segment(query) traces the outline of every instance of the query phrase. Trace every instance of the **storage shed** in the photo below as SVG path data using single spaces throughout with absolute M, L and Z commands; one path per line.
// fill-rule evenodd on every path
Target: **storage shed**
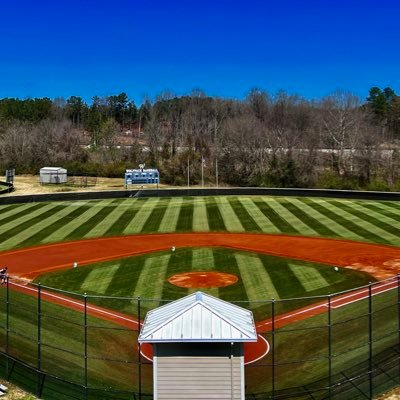
M 43 184 L 53 184 L 66 183 L 67 181 L 67 170 L 63 168 L 59 167 L 44 167 L 40 169 L 40 183 Z
M 146 317 L 138 341 L 142 343 L 151 343 L 153 347 L 153 368 L 154 400 L 189 399 L 220 399 L 245 400 L 245 395 L 243 342 L 257 342 L 257 336 L 252 312 L 201 292 L 197 292 L 149 312 Z

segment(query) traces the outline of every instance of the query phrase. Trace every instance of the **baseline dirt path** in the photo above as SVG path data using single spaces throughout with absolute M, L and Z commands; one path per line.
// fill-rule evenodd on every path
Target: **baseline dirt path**
M 299 237 L 280 235 L 242 233 L 175 233 L 171 234 L 156 234 L 90 239 L 71 242 L 65 242 L 8 251 L 0 252 L 0 265 L 7 265 L 11 275 L 31 279 L 42 273 L 72 267 L 74 261 L 81 265 L 157 251 L 167 250 L 174 246 L 178 249 L 182 247 L 226 247 L 315 262 L 323 263 L 367 272 L 378 279 L 384 279 L 397 274 L 400 269 L 400 248 L 390 246 L 322 238 Z

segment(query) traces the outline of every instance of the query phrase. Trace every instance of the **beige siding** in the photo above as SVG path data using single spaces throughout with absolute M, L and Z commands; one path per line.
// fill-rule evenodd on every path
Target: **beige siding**
M 243 368 L 243 362 L 242 357 L 155 357 L 155 363 L 156 373 L 154 384 L 155 400 L 209 400 L 213 399 L 228 400 L 240 400 L 244 399 L 244 393 L 241 393 L 242 389 L 242 385 L 241 368 Z

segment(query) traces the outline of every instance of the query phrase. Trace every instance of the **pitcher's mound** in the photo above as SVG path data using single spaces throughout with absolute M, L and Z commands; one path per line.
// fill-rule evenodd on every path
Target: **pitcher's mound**
M 210 271 L 205 271 L 201 272 L 190 272 L 178 274 L 171 276 L 168 280 L 168 282 L 176 286 L 186 288 L 215 288 L 228 286 L 233 284 L 238 281 L 238 277 L 235 275 L 226 273 Z

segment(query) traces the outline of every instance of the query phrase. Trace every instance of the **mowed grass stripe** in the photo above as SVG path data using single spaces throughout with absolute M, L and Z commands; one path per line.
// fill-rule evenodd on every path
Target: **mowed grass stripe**
M 238 199 L 247 211 L 248 213 L 257 224 L 260 228 L 262 232 L 271 233 L 278 233 L 280 232 L 276 227 L 261 211 L 254 203 L 251 198 L 245 197 L 246 198 L 240 197 Z
M 88 232 L 85 234 L 85 238 L 92 237 L 100 237 L 105 235 L 110 228 L 114 223 L 126 210 L 126 206 L 132 202 L 130 198 L 121 200 L 116 205 L 112 211 L 101 221 L 96 225 Z
M 180 212 L 181 207 L 183 202 L 183 198 L 172 198 L 169 203 L 167 209 L 159 226 L 158 231 L 161 232 L 175 232 Z
M 107 206 L 111 204 L 114 200 L 104 200 L 92 202 L 94 201 L 87 202 L 88 209 L 78 218 L 67 222 L 57 230 L 51 234 L 47 236 L 45 242 L 53 242 L 65 240 L 67 237 L 71 237 L 73 232 L 77 230 L 80 226 L 90 219 L 95 215 L 102 209 Z
M 276 257 L 271 264 L 271 258 L 267 256 L 259 256 L 263 264 L 265 269 L 268 273 L 271 280 L 277 289 L 280 298 L 290 298 L 294 296 L 294 294 L 302 296 L 304 292 L 298 288 L 302 288 L 300 282 L 291 270 L 286 259 Z M 264 299 L 269 297 L 263 297 Z
M 378 204 L 383 204 L 387 207 L 393 210 L 396 214 L 400 213 L 400 206 L 399 202 L 395 202 L 385 201 L 384 203 L 380 203 Z
M 290 212 L 304 224 L 314 230 L 318 235 L 323 236 L 338 236 L 337 232 L 330 229 L 325 224 L 321 223 L 316 212 L 312 209 L 306 211 L 306 207 L 300 204 L 295 204 L 295 200 L 290 201 L 285 199 L 281 204 L 288 212 Z M 326 220 L 328 219 L 324 217 Z
M 320 206 L 324 207 L 327 212 L 336 214 L 337 221 L 350 229 L 354 229 L 355 232 L 358 232 L 364 236 L 368 240 L 375 242 L 379 240 L 380 243 L 388 243 L 388 239 L 387 236 L 392 237 L 394 236 L 389 235 L 384 231 L 351 213 L 345 210 L 344 204 L 340 201 L 338 206 L 328 201 L 322 200 L 314 200 Z M 380 232 L 379 235 L 373 232 Z
M 6 241 L 13 238 L 14 236 L 38 223 L 47 218 L 59 210 L 63 207 L 54 203 L 47 203 L 30 214 L 30 218 L 22 218 L 23 222 L 17 223 L 18 222 L 12 223 L 10 228 L 8 223 L 6 228 L 2 226 L 2 231 L 0 234 L 0 248 L 2 249 L 7 248 Z M 22 220 L 19 217 L 18 221 Z
M 25 204 L 12 204 L 8 206 L 4 206 L 0 208 L 0 226 L 4 223 L 5 223 L 13 219 L 18 214 L 26 209 L 33 207 L 37 205 L 37 203 L 29 203 Z
M 399 226 L 398 224 L 400 221 L 400 209 L 398 213 L 393 212 L 388 206 L 387 208 L 384 204 L 374 203 L 376 204 L 368 203 L 361 203 L 358 205 L 363 208 L 365 212 L 369 212 L 372 211 L 376 217 L 380 219 L 383 217 L 384 221 L 393 225 Z
M 344 217 L 344 213 L 334 207 L 327 204 L 326 202 L 322 203 L 319 201 L 315 201 L 312 199 L 299 199 L 303 202 L 307 201 L 311 204 L 313 208 L 326 216 L 351 232 L 350 238 L 356 235 L 363 240 L 371 241 L 381 243 L 388 243 L 378 236 L 366 229 L 360 226 L 353 222 L 353 216 L 347 217 L 349 218 Z
M 144 203 L 139 211 L 126 227 L 124 230 L 124 234 L 133 234 L 141 232 L 146 222 L 150 216 L 153 210 L 157 205 L 159 201 L 158 197 L 155 199 L 149 198 L 143 201 Z M 144 200 L 139 200 L 142 201 Z
M 78 218 L 90 207 L 86 205 L 81 207 L 71 206 L 67 206 L 62 210 L 36 225 L 32 226 L 27 230 L 12 238 L 10 244 L 16 245 L 22 243 L 24 240 L 24 246 L 34 245 L 46 240 L 51 234 L 64 226 L 69 221 Z
M 168 264 L 166 276 L 166 281 L 172 276 L 179 273 L 187 272 L 191 270 L 192 262 L 192 249 L 188 248 L 184 248 L 180 249 L 177 249 L 175 253 L 171 254 Z M 165 282 L 162 289 L 162 294 L 161 298 L 168 300 L 176 299 L 184 296 L 188 294 L 188 290 L 185 288 L 179 287 L 169 283 L 170 282 Z
M 258 225 L 250 214 L 237 197 L 229 197 L 228 200 L 231 206 L 235 212 L 245 230 L 248 231 L 260 232 L 261 230 L 260 226 Z
M 206 203 L 207 216 L 209 224 L 210 230 L 213 231 L 225 231 L 227 230 L 222 216 L 220 210 L 214 197 L 209 197 L 211 198 L 207 198 Z
M 297 264 L 293 264 L 289 263 L 288 265 L 291 270 L 300 282 L 300 283 L 307 292 L 311 292 L 315 290 L 321 289 L 321 288 L 330 286 L 330 283 L 323 277 L 319 271 L 314 268 L 302 266 Z
M 274 224 L 278 231 L 289 234 L 295 234 L 299 232 L 291 225 L 283 218 L 267 203 L 261 200 L 253 200 L 256 205 L 265 216 Z
M 285 202 L 285 199 L 276 199 L 270 197 L 262 199 L 271 206 L 271 208 L 275 210 L 287 223 L 296 228 L 297 231 L 303 235 L 314 236 L 318 235 L 318 232 L 312 228 L 312 227 L 305 223 L 293 213 L 283 206 L 281 202 Z
M 85 220 L 81 217 L 80 225 L 73 231 L 68 234 L 65 238 L 67 240 L 78 239 L 82 238 L 89 232 L 109 214 L 113 211 L 119 202 L 119 199 L 115 199 L 95 211 L 98 211 L 93 215 L 89 219 Z
M 193 224 L 193 228 L 192 226 L 193 231 L 198 232 L 207 232 L 210 230 L 207 215 L 207 211 L 204 198 L 196 198 L 194 201 Z
M 129 199 L 129 202 L 126 202 L 124 211 L 119 216 L 112 224 L 108 229 L 105 234 L 107 236 L 115 236 L 122 235 L 124 230 L 130 222 L 135 216 L 138 212 L 143 204 L 143 202 L 138 203 L 135 199 Z
M 349 230 L 318 210 L 311 206 L 308 202 L 298 198 L 286 199 L 286 202 L 282 202 L 282 205 L 292 212 L 315 230 L 322 236 L 334 237 L 355 238 L 359 240 L 363 240 L 363 237 L 360 236 Z
M 239 296 L 241 301 L 248 301 L 247 294 L 243 282 L 240 275 L 240 271 L 233 251 L 226 249 L 222 248 L 214 249 L 213 250 L 214 254 L 214 258 L 215 270 L 219 271 L 223 271 L 234 275 L 238 277 L 238 281 L 232 285 L 219 288 L 220 299 L 221 298 L 227 301 L 237 301 Z M 240 294 L 238 297 L 238 293 Z
M 171 256 L 170 254 L 166 254 L 147 258 L 142 269 L 133 294 L 133 297 L 141 297 L 149 299 L 161 299 L 163 287 L 164 286 L 166 277 L 169 260 Z
M 121 259 L 118 264 L 118 267 L 112 277 L 107 289 L 106 294 L 112 296 L 122 296 L 131 297 L 131 295 L 134 291 L 136 286 L 137 279 L 134 277 L 139 276 L 143 269 L 145 258 L 143 257 L 139 257 L 133 260 L 130 258 Z M 130 308 L 131 304 L 129 300 L 129 306 Z
M 192 256 L 191 271 L 209 271 L 213 270 L 215 266 L 213 250 L 209 248 L 197 248 L 192 250 Z
M 279 298 L 278 292 L 263 264 L 259 257 L 255 256 L 247 256 L 236 252 L 235 256 L 240 273 L 249 301 L 255 301 L 265 299 Z
M 155 207 L 151 213 L 146 223 L 143 227 L 141 232 L 144 233 L 149 233 L 158 232 L 160 224 L 167 209 L 170 199 L 163 199 L 159 201 L 159 202 Z
M 35 223 L 30 225 L 29 228 L 22 231 L 15 235 L 14 235 L 3 242 L 4 246 L 9 247 L 15 247 L 22 243 L 25 245 L 28 245 L 38 243 L 39 240 L 36 240 L 36 234 L 40 233 L 40 237 L 45 237 L 48 235 L 45 233 L 43 234 L 42 230 L 49 228 L 51 231 L 51 226 L 53 223 L 63 219 L 71 210 L 75 210 L 77 208 L 73 206 L 67 206 L 62 203 L 58 203 L 56 207 L 52 209 L 49 213 L 45 215 L 40 219 L 38 219 Z
M 364 208 L 362 205 L 356 202 L 344 202 L 330 201 L 331 204 L 338 206 L 342 209 L 353 215 L 357 216 L 359 219 L 379 228 L 384 232 L 387 232 L 388 236 L 388 239 L 397 242 L 400 237 L 400 229 L 399 225 L 395 226 L 396 222 L 392 219 L 387 217 L 383 214 L 373 211 L 374 210 Z M 389 237 L 392 236 L 392 239 Z
M 2 221 L 0 226 L 2 231 L 9 229 L 20 223 L 22 221 L 26 221 L 28 217 L 32 217 L 41 213 L 41 209 L 45 207 L 49 207 L 54 206 L 54 204 L 48 203 L 38 203 L 34 204 L 29 204 L 29 208 L 26 208 L 20 212 L 16 215 L 14 214 L 8 217 Z
M 231 232 L 242 232 L 245 230 L 241 222 L 237 216 L 234 210 L 226 197 L 217 197 L 216 200 L 220 213 L 223 219 L 224 224 L 227 230 Z
M 188 232 L 192 231 L 193 221 L 193 213 L 194 211 L 193 198 L 184 198 L 184 200 L 181 206 L 179 215 L 176 227 L 176 231 L 184 231 Z
M 82 293 L 93 291 L 94 287 L 98 294 L 102 295 L 107 293 L 110 284 L 115 274 L 120 267 L 119 261 L 118 263 L 101 267 L 94 268 L 90 272 L 85 278 L 82 283 L 80 289 Z
M 0 222 L 4 215 L 5 215 L 9 213 L 9 212 L 14 210 L 24 205 L 22 204 L 11 204 L 7 205 L 4 205 L 0 206 Z
M 199 248 L 197 249 L 192 249 L 192 263 L 191 267 L 192 271 L 211 271 L 215 269 L 213 250 L 209 248 Z M 219 292 L 218 288 L 207 288 L 203 290 L 216 297 L 219 297 Z M 192 293 L 198 290 L 198 288 L 191 288 L 188 293 Z

